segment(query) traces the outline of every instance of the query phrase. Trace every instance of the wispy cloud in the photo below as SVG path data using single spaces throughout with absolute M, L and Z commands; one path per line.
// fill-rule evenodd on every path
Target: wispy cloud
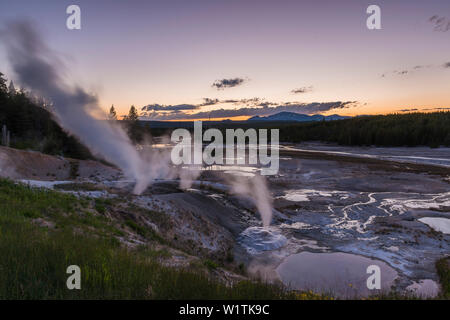
M 397 110 L 399 112 L 405 112 L 428 111 L 443 111 L 450 110 L 450 107 L 430 107 L 428 108 L 408 108 Z
M 397 70 L 386 72 L 381 75 L 382 79 L 390 75 L 402 76 L 406 76 L 417 72 L 424 71 L 428 69 L 437 68 L 450 68 L 450 62 L 447 62 L 443 64 L 434 65 L 430 64 L 426 65 L 416 65 L 416 66 L 404 69 Z
M 237 77 L 236 78 L 226 79 L 216 80 L 212 85 L 212 87 L 214 87 L 219 90 L 222 90 L 226 88 L 230 88 L 238 86 L 244 83 L 244 81 L 247 81 L 243 78 Z
M 152 105 L 148 105 L 141 108 L 142 111 L 175 111 L 190 110 L 194 110 L 199 108 L 201 106 L 197 105 L 187 104 L 171 105 L 167 105 L 152 104 L 150 104 Z
M 412 108 L 408 109 L 401 109 L 396 111 L 403 112 L 409 112 L 418 111 L 418 109 L 416 108 Z
M 413 72 L 411 71 L 413 70 L 417 70 L 421 68 L 425 68 L 422 66 L 417 66 L 409 70 L 396 70 L 389 72 L 387 72 L 381 75 L 382 78 L 384 78 L 388 76 L 389 75 L 405 76 Z
M 200 106 L 208 106 L 217 104 L 221 101 L 219 99 L 215 98 L 214 99 L 208 98 L 203 98 L 204 102 L 199 105 Z
M 428 111 L 439 111 L 450 110 L 450 107 L 436 107 L 432 108 L 427 108 L 421 110 Z
M 427 20 L 434 25 L 434 31 L 436 31 L 445 32 L 450 30 L 450 19 L 446 17 L 437 15 L 434 15 Z
M 313 86 L 304 86 L 306 87 L 302 87 L 291 90 L 291 93 L 294 94 L 302 94 L 307 93 L 313 91 Z

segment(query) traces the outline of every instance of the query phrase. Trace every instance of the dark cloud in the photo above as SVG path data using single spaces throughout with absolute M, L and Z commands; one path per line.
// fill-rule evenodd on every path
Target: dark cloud
M 289 103 L 272 107 L 245 107 L 237 109 L 223 109 L 223 108 L 210 111 L 205 111 L 189 114 L 182 112 L 175 114 L 163 113 L 165 114 L 158 113 L 146 114 L 147 119 L 156 120 L 173 120 L 190 119 L 213 118 L 230 118 L 240 116 L 265 116 L 285 111 L 290 112 L 294 112 L 306 114 L 311 114 L 329 111 L 336 109 L 341 109 L 353 107 L 359 104 L 355 101 L 342 102 L 338 101 L 339 102 L 321 102 L 307 103 Z
M 167 106 L 156 104 L 151 104 L 153 105 L 148 105 L 141 108 L 142 111 L 173 111 L 190 110 L 194 110 L 199 108 L 201 106 L 197 105 L 187 104 L 171 105 L 167 105 Z
M 271 102 L 262 102 L 257 105 L 260 107 L 267 108 L 271 106 L 277 105 L 277 103 Z
M 238 104 L 246 106 L 256 106 L 261 103 L 261 101 L 262 99 L 255 97 L 256 98 L 245 99 L 241 99 L 236 103 Z
M 226 88 L 229 88 L 238 86 L 244 83 L 245 80 L 246 79 L 237 77 L 237 78 L 226 79 L 216 80 L 212 85 L 212 87 L 214 87 L 219 90 L 222 90 Z
M 203 98 L 204 102 L 198 106 L 205 106 L 214 105 L 220 102 L 219 99 L 215 98 L 216 99 L 207 98 Z
M 261 100 L 259 98 L 245 99 L 230 99 L 222 100 L 215 98 L 203 98 L 204 102 L 198 105 L 199 106 L 207 106 L 221 104 L 233 103 L 234 104 L 243 104 L 248 103 L 252 101 L 257 101 Z
M 384 73 L 380 76 L 383 78 L 387 77 L 388 75 L 392 75 L 405 76 L 415 72 L 418 72 L 422 70 L 429 69 L 434 67 L 436 66 L 430 65 L 417 65 L 411 68 L 400 70 L 396 70 Z
M 261 103 L 263 99 L 256 97 L 252 98 L 236 99 L 219 100 L 218 103 L 228 104 L 232 104 L 242 106 L 257 106 Z
M 166 115 L 178 113 L 180 111 L 184 111 L 195 110 L 205 106 L 213 106 L 221 104 L 233 104 L 237 106 L 250 106 L 254 107 L 262 105 L 262 99 L 255 97 L 256 98 L 242 99 L 231 99 L 221 100 L 217 98 L 203 98 L 203 102 L 195 105 L 193 104 L 166 105 L 154 104 L 150 104 L 145 106 L 141 108 L 142 114 L 144 116 L 148 115 L 149 110 L 155 114 Z M 272 105 L 276 103 L 266 102 L 264 103 L 268 105 L 270 104 Z
M 403 76 L 407 75 L 413 71 L 403 70 L 393 70 L 395 71 L 387 72 L 381 75 L 382 78 L 384 78 L 388 76 L 390 74 L 392 75 Z M 414 67 L 413 70 L 418 70 L 419 68 Z
M 450 107 L 434 107 L 432 108 L 425 108 L 417 109 L 419 108 L 407 109 L 402 109 L 396 111 L 403 112 L 422 111 L 437 111 L 450 110 Z
M 404 70 L 400 71 L 394 71 L 395 74 L 400 75 L 405 75 L 409 73 L 409 71 L 407 70 Z
M 407 112 L 418 111 L 418 109 L 417 108 L 413 108 L 411 109 L 404 109 L 396 110 L 402 112 Z
M 199 105 L 202 106 L 207 106 L 220 104 L 229 103 L 239 103 L 241 100 L 236 99 L 232 99 L 222 100 L 215 98 L 203 98 L 204 102 Z
M 296 94 L 301 94 L 310 92 L 314 89 L 313 88 L 312 86 L 307 86 L 309 87 L 303 87 L 295 89 L 292 90 L 291 93 Z
M 445 32 L 450 30 L 450 20 L 449 18 L 437 15 L 432 15 L 434 16 L 430 17 L 428 21 L 434 25 L 434 31 Z
M 443 64 L 443 67 L 446 68 L 450 68 L 450 62 L 447 62 Z

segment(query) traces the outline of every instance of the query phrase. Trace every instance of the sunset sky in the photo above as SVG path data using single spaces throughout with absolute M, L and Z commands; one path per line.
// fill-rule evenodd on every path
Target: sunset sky
M 434 0 L 340 0 L 293 1 L 237 0 L 217 1 L 213 0 L 147 1 L 142 0 L 110 1 L 97 0 L 47 1 L 0 0 L 0 23 L 20 18 L 33 18 L 50 46 L 60 53 L 67 64 L 70 82 L 82 86 L 98 96 L 101 105 L 106 111 L 113 103 L 120 115 L 126 114 L 132 103 L 140 110 L 147 105 L 147 119 L 170 120 L 222 118 L 243 119 L 255 115 L 265 115 L 285 110 L 294 112 L 351 115 L 384 113 L 415 109 L 427 111 L 450 107 L 450 1 Z M 75 3 L 81 7 L 82 30 L 67 30 L 66 25 L 66 7 Z M 381 6 L 382 30 L 368 30 L 366 26 L 366 9 L 371 3 Z M 0 44 L 0 71 L 15 80 L 3 49 Z

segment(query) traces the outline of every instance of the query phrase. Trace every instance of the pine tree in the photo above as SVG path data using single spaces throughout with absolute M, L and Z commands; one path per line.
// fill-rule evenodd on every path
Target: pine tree
M 7 92 L 7 88 L 6 83 L 7 82 L 6 78 L 5 78 L 3 73 L 0 72 L 0 93 L 5 93 Z
M 132 105 L 129 111 L 128 115 L 125 119 L 127 120 L 128 124 L 128 133 L 132 141 L 139 142 L 142 138 L 138 120 L 139 120 L 139 116 L 137 110 L 134 105 Z
M 109 114 L 108 116 L 109 120 L 117 120 L 117 114 L 115 110 L 114 105 L 112 105 L 110 109 Z
M 11 80 L 9 85 L 8 92 L 10 96 L 14 96 L 16 94 L 16 90 L 12 80 Z
M 132 105 L 129 111 L 127 118 L 127 120 L 134 123 L 138 121 L 139 117 L 137 110 L 134 105 Z

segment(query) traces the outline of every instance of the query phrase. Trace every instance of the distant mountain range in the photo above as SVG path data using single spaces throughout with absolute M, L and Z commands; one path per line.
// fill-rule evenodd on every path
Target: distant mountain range
M 247 121 L 283 121 L 304 122 L 323 121 L 340 120 L 350 118 L 352 117 L 347 116 L 341 116 L 336 114 L 327 116 L 319 115 L 320 114 L 311 115 L 301 114 L 293 112 L 282 112 L 267 116 L 262 117 L 258 116 L 255 116 L 248 119 Z

